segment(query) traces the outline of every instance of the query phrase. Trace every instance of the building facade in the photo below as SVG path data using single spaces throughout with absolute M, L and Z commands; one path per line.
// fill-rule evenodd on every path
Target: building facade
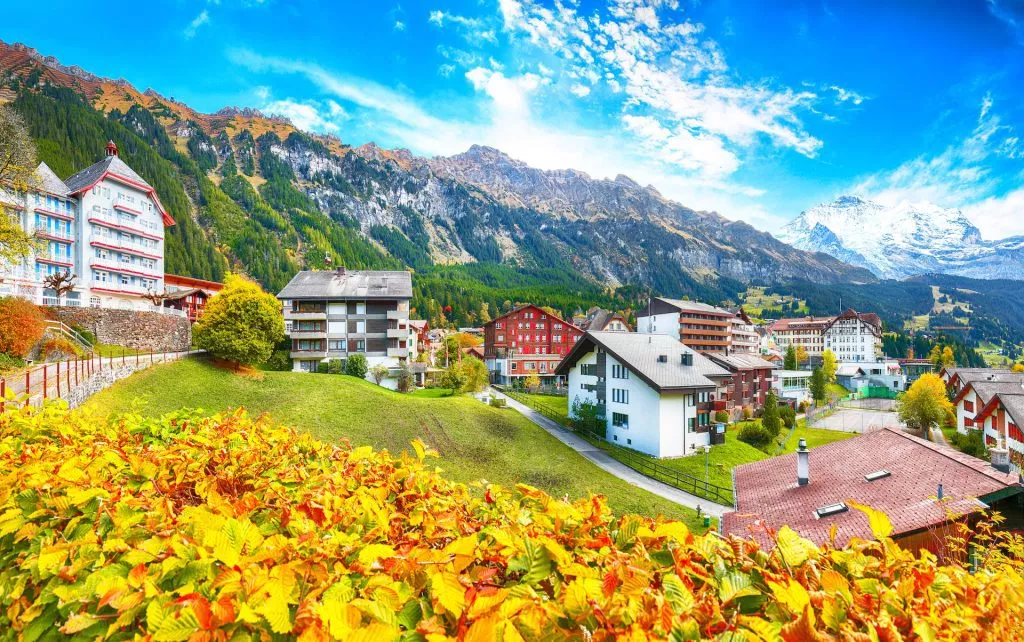
M 339 268 L 325 271 L 304 271 L 297 274 L 276 297 L 282 301 L 287 336 L 291 342 L 290 356 L 293 361 L 293 370 L 299 372 L 315 372 L 319 364 L 336 359 L 343 361 L 353 354 L 364 354 L 370 366 L 381 364 L 393 369 L 415 357 L 415 342 L 409 338 L 415 334 L 409 323 L 409 311 L 412 294 L 411 273 L 399 271 L 355 271 Z
M 588 310 L 586 314 L 582 316 L 574 317 L 572 321 L 574 325 L 583 331 L 588 331 L 597 332 L 601 331 L 622 332 L 632 332 L 633 329 L 624 315 L 618 312 L 612 312 L 596 306 Z
M 820 359 L 825 347 L 824 342 L 824 329 L 835 317 L 815 317 L 809 316 L 801 318 L 785 318 L 775 320 L 769 327 L 770 340 L 781 353 L 785 353 L 790 345 L 796 348 L 803 347 L 809 358 Z
M 570 415 L 574 417 L 579 404 L 595 404 L 605 427 L 605 440 L 657 457 L 673 457 L 694 454 L 698 448 L 725 440 L 724 430 L 720 434 L 713 420 L 713 399 L 721 381 L 729 379 L 729 373 L 676 339 L 663 335 L 644 335 L 616 332 L 588 332 L 558 366 L 557 374 L 567 377 Z
M 175 275 L 165 274 L 164 279 L 165 289 L 163 307 L 181 310 L 193 324 L 201 317 L 207 301 L 224 287 L 222 283 Z
M 733 315 L 731 329 L 731 353 L 754 355 L 761 354 L 761 338 L 755 325 L 741 306 Z
M 822 331 L 824 349 L 832 351 L 840 362 L 877 362 L 882 356 L 882 325 L 877 313 L 859 313 L 851 308 L 846 310 L 826 325 Z
M 772 372 L 775 366 L 771 363 L 757 356 L 745 353 L 735 353 L 730 355 L 712 354 L 706 355 L 710 360 L 730 373 L 730 377 L 721 383 L 712 406 L 715 411 L 726 410 L 734 420 L 741 417 L 743 408 L 748 408 L 753 411 L 764 406 L 766 396 L 772 385 Z
M 667 336 L 677 339 L 687 346 L 700 352 L 711 353 L 728 353 L 732 345 L 732 331 L 734 314 L 721 308 L 700 302 L 655 297 L 650 300 L 645 308 L 637 313 L 637 332 L 644 334 L 655 334 Z
M 534 374 L 549 383 L 556 379 L 555 372 L 560 361 L 568 353 L 584 333 L 578 327 L 533 305 L 525 305 L 487 323 L 483 328 L 485 361 L 494 383 L 509 384 Z
M 22 229 L 44 242 L 44 249 L 15 265 L 0 265 L 0 293 L 20 295 L 39 304 L 86 305 L 94 307 L 152 310 L 155 306 L 146 296 L 164 291 L 164 230 L 174 223 L 151 186 L 119 158 L 117 146 L 111 141 L 107 146 L 105 159 L 62 181 L 43 163 L 37 170 L 37 187 L 29 194 L 4 196 L 5 201 L 15 203 Z M 67 272 L 75 277 L 74 290 L 61 301 L 45 285 L 45 278 L 57 272 Z

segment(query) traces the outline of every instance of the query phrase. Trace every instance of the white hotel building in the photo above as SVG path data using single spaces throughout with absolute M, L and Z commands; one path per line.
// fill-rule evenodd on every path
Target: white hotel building
M 0 295 L 19 295 L 41 304 L 57 304 L 54 292 L 45 288 L 44 279 L 55 272 L 69 272 L 76 276 L 74 291 L 65 297 L 64 304 L 96 307 L 152 310 L 154 306 L 144 295 L 164 291 L 164 228 L 174 223 L 151 186 L 119 158 L 116 144 L 108 142 L 105 159 L 62 181 L 43 163 L 36 172 L 40 184 L 33 193 L 25 195 L 3 195 L 6 201 L 15 205 L 22 228 L 46 243 L 45 250 L 30 256 L 17 265 L 0 264 Z

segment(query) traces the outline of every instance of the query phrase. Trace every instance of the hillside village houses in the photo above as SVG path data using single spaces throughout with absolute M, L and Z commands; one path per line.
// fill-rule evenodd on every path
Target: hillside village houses
M 106 147 L 105 158 L 62 181 L 42 162 L 37 170 L 38 185 L 31 193 L 0 195 L 18 209 L 21 228 L 45 242 L 44 250 L 29 256 L 16 265 L 0 264 L 0 295 L 18 295 L 39 304 L 57 305 L 56 293 L 45 286 L 45 279 L 56 272 L 69 272 L 76 277 L 74 290 L 65 296 L 64 305 L 150 310 L 155 308 L 145 295 L 164 291 L 164 230 L 175 223 L 161 203 L 154 189 L 119 157 L 117 147 L 111 140 Z
M 580 404 L 595 404 L 601 408 L 606 428 L 605 439 L 656 457 L 674 457 L 692 454 L 700 447 L 721 442 L 724 436 L 713 422 L 712 398 L 716 390 L 730 378 L 730 373 L 676 339 L 665 335 L 613 332 L 588 332 L 580 338 L 558 367 L 556 373 L 568 379 L 568 403 L 571 415 L 575 416 Z
M 418 332 L 410 323 L 409 312 L 412 290 L 411 273 L 404 271 L 355 271 L 340 267 L 333 270 L 298 272 L 276 297 L 282 302 L 287 335 L 291 343 L 290 357 L 293 361 L 293 372 L 315 372 L 319 364 L 334 359 L 343 360 L 356 353 L 365 355 L 370 366 L 382 364 L 393 370 L 417 356 Z M 397 383 L 391 377 L 386 382 L 390 388 Z
M 860 313 L 850 308 L 829 322 L 822 331 L 824 349 L 832 351 L 840 362 L 876 362 L 882 355 L 881 339 L 882 333 L 881 319 L 874 313 Z
M 595 306 L 586 311 L 585 315 L 573 317 L 572 323 L 581 330 L 595 332 L 602 331 L 625 332 L 631 332 L 632 328 L 625 316 L 619 312 L 614 312 Z

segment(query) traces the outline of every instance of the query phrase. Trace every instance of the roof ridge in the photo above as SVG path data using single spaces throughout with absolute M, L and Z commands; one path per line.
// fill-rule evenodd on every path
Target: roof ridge
M 1007 483 L 999 477 L 1004 477 L 1010 473 L 1002 473 L 983 460 L 963 453 L 946 444 L 940 444 L 917 436 L 895 427 L 887 426 L 882 429 L 895 433 L 904 438 L 918 443 L 956 463 L 964 466 L 1002 483 Z

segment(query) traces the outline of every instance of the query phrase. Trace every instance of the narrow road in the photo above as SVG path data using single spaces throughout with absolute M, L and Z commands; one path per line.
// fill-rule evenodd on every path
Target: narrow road
M 944 445 L 949 446 L 944 434 L 940 428 L 934 427 L 929 428 L 930 441 L 940 444 Z
M 694 509 L 700 508 L 702 512 L 720 518 L 723 513 L 732 511 L 734 507 L 718 504 L 675 488 L 641 474 L 612 457 L 587 441 L 525 405 L 491 388 L 492 393 L 505 400 L 509 407 L 517 411 L 603 470 L 630 484 L 673 502 Z

